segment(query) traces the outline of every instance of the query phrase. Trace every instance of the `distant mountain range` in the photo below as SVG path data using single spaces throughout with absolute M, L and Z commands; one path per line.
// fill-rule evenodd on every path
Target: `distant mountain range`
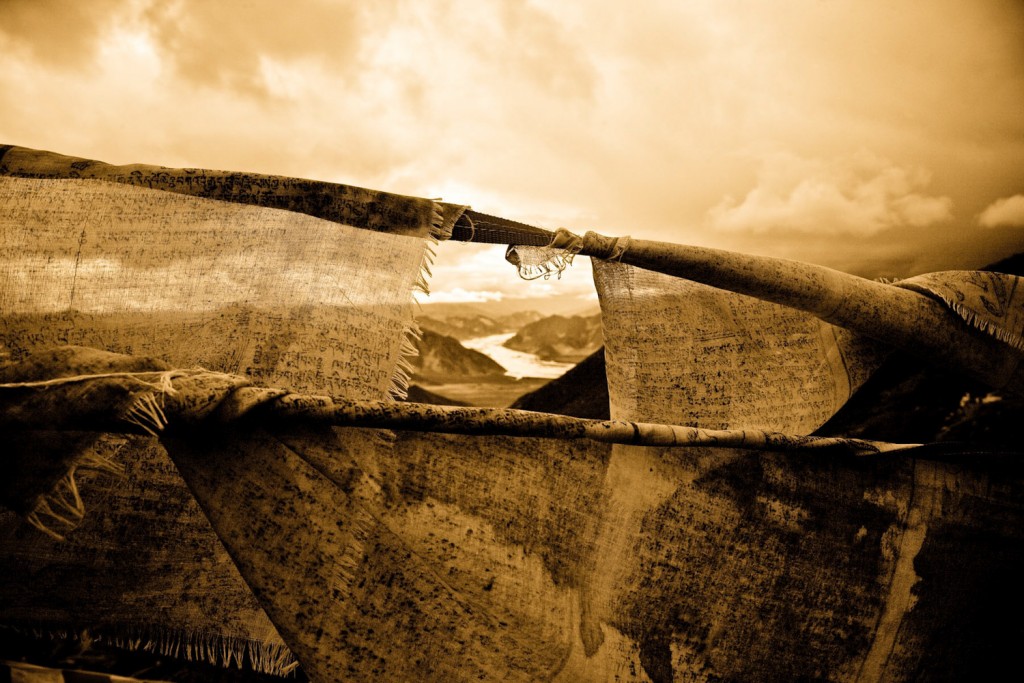
M 503 378 L 506 371 L 504 367 L 483 353 L 464 346 L 461 341 L 495 335 L 517 333 L 503 344 L 510 349 L 537 355 L 540 359 L 571 363 L 579 362 L 602 346 L 601 315 L 583 316 L 553 316 L 543 317 L 537 311 L 524 311 L 493 317 L 476 312 L 456 309 L 452 314 L 441 316 L 422 316 L 417 319 L 423 334 L 416 344 L 419 355 L 413 360 L 414 378 L 429 383 L 479 382 Z
M 603 335 L 601 314 L 589 316 L 573 316 L 569 317 L 558 315 L 546 317 L 527 324 L 503 344 L 508 348 L 536 355 L 542 359 L 563 362 L 579 362 L 591 355 L 603 345 Z
M 538 318 L 550 315 L 590 315 L 599 311 L 599 305 L 596 299 L 582 299 L 574 297 L 551 296 L 546 298 L 514 299 L 503 299 L 499 301 L 473 302 L 440 302 L 424 301 L 420 307 L 423 316 L 443 320 L 450 317 L 480 315 L 497 318 L 524 312 L 539 312 Z
M 540 320 L 543 316 L 539 312 L 530 310 L 494 317 L 468 311 L 462 314 L 448 315 L 443 317 L 423 316 L 417 318 L 421 329 L 464 340 L 501 334 L 517 331 L 527 324 Z

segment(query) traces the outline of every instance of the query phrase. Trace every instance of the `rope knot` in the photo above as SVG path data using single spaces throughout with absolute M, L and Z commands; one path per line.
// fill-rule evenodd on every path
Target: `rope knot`
M 619 237 L 608 237 L 589 231 L 584 235 L 581 253 L 596 258 L 609 261 L 620 261 L 628 248 L 631 238 L 627 236 Z

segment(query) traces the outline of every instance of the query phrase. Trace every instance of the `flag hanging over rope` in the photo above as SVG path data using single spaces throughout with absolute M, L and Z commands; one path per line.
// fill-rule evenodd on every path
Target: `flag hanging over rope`
M 261 175 L 135 165 L 120 167 L 16 147 L 0 147 L 0 347 L 10 360 L 19 360 L 35 349 L 75 343 L 115 352 L 158 357 L 177 367 L 202 367 L 246 374 L 272 386 L 358 398 L 382 398 L 405 391 L 413 321 L 412 291 L 425 288 L 433 240 L 447 236 L 461 209 L 425 200 L 325 183 Z M 258 670 L 279 673 L 291 666 L 292 658 L 163 450 L 150 438 L 103 438 L 83 444 L 58 437 L 48 448 L 68 454 L 66 486 L 74 486 L 72 466 L 108 461 L 124 468 L 124 478 L 97 477 L 81 483 L 89 516 L 67 543 L 49 542 L 24 531 L 14 516 L 4 514 L 2 559 L 4 623 L 53 631 L 88 627 L 95 635 L 164 652 L 224 663 L 244 658 Z M 37 431 L 20 444 L 29 451 L 51 442 Z M 387 447 L 377 438 L 366 438 L 360 448 Z M 46 500 L 32 491 L 28 512 Z M 80 450 L 73 463 L 67 452 Z M 38 576 L 54 577 L 40 585 Z

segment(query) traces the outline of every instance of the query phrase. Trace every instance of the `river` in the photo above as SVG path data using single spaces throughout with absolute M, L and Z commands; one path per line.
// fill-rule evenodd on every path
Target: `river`
M 574 366 L 575 364 L 544 360 L 533 354 L 518 351 L 501 346 L 504 342 L 512 337 L 515 333 L 507 333 L 471 339 L 461 342 L 464 346 L 478 351 L 490 357 L 505 368 L 507 376 L 517 378 L 529 377 L 551 379 L 559 377 Z

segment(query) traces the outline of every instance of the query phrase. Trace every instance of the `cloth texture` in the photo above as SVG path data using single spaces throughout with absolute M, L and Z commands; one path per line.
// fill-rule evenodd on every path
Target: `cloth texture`
M 957 502 L 943 508 L 941 501 L 960 486 L 979 491 L 985 485 L 971 474 L 959 478 L 951 467 L 904 458 L 855 465 L 833 457 L 805 458 L 727 448 L 659 449 L 614 445 L 605 464 L 591 545 L 595 550 L 581 589 L 581 640 L 591 657 L 627 663 L 633 656 L 652 680 L 905 680 L 919 666 L 920 644 L 945 617 L 929 622 L 944 601 L 959 602 L 963 597 L 942 592 L 940 579 L 915 588 L 914 562 L 927 536 L 931 548 L 956 526 Z M 649 419 L 714 428 L 746 428 L 808 434 L 829 418 L 884 359 L 888 350 L 799 311 L 624 264 L 594 260 L 595 280 L 602 307 L 611 416 L 620 419 Z M 936 574 L 957 573 L 943 556 Z M 915 613 L 914 589 L 929 604 Z
M 883 346 L 828 324 L 807 313 L 696 283 L 627 265 L 594 260 L 595 282 L 601 299 L 611 413 L 613 418 L 642 419 L 714 429 L 763 429 L 795 434 L 810 434 L 840 408 L 889 352 Z
M 425 288 L 432 242 L 455 222 L 460 209 L 413 198 L 296 179 L 140 166 L 118 167 L 19 148 L 3 148 L 0 160 L 0 349 L 11 362 L 46 346 L 76 344 L 115 352 L 156 357 L 174 366 L 246 374 L 263 384 L 304 392 L 377 399 L 403 394 L 413 321 L 412 291 Z M 80 471 L 79 486 L 87 516 L 65 543 L 43 538 L 9 512 L 0 516 L 1 620 L 8 625 L 53 632 L 86 629 L 111 641 L 224 664 L 245 660 L 257 670 L 282 674 L 295 662 L 162 447 L 147 437 L 104 437 L 92 442 L 83 458 L 117 463 L 124 477 Z M 390 447 L 386 435 L 373 433 L 352 442 L 367 450 Z M 234 475 L 243 483 L 265 475 L 247 466 Z M 46 439 L 31 439 L 27 449 Z

